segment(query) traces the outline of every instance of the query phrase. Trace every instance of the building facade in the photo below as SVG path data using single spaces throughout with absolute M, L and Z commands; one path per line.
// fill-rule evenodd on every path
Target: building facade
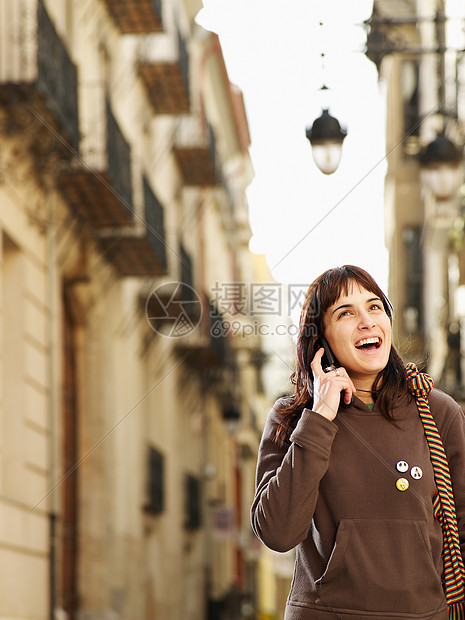
M 239 312 L 236 292 L 256 278 L 248 244 L 250 236 L 245 189 L 254 176 L 248 150 L 250 140 L 241 92 L 229 82 L 218 38 L 196 24 L 194 17 L 202 7 L 200 0 L 0 0 L 0 223 L 1 393 L 0 563 L 4 577 L 0 582 L 0 617 L 22 620 L 155 620 L 188 620 L 253 617 L 256 562 L 249 554 L 251 535 L 248 517 L 258 439 L 256 414 L 265 407 L 261 377 L 264 360 L 259 336 L 243 338 L 244 330 L 231 330 L 227 315 L 240 316 L 240 325 L 252 322 L 246 307 Z
M 463 165 L 464 121 L 465 117 L 464 96 L 465 79 L 463 57 L 463 25 L 465 17 L 462 4 L 448 0 L 430 0 L 423 2 L 404 0 L 393 3 L 375 0 L 368 38 L 367 55 L 377 65 L 387 98 L 385 213 L 386 244 L 390 259 L 389 294 L 396 310 L 395 331 L 396 342 L 405 357 L 428 369 L 439 386 L 461 399 L 463 395 L 463 348 L 461 335 L 465 313 L 463 302 L 463 238 L 464 206 L 462 189 L 464 174 Z M 429 150 L 437 138 L 446 138 L 454 147 L 456 156 L 450 169 L 444 166 L 450 154 L 441 153 L 439 161 L 427 161 Z M 444 191 L 440 184 L 448 179 L 452 181 L 452 191 Z

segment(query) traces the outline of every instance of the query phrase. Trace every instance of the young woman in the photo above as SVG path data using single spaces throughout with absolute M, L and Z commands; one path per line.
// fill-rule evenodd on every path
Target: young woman
M 462 556 L 465 551 L 465 418 L 457 402 L 433 387 L 430 377 L 420 374 L 412 363 L 405 366 L 391 342 L 392 309 L 390 303 L 373 278 L 361 268 L 346 266 L 326 271 L 310 286 L 302 309 L 297 345 L 297 365 L 291 379 L 296 388 L 293 395 L 277 402 L 268 416 L 259 450 L 255 494 L 251 512 L 254 531 L 264 544 L 279 552 L 296 549 L 294 576 L 285 611 L 285 620 L 374 619 L 385 620 L 465 618 L 463 607 L 465 571 Z M 324 337 L 337 361 L 331 366 L 321 342 Z

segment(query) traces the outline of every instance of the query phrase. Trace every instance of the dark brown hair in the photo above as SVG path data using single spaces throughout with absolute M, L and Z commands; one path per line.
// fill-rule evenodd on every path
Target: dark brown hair
M 327 270 L 310 285 L 304 301 L 300 317 L 296 351 L 296 368 L 290 379 L 295 388 L 294 394 L 287 398 L 277 410 L 283 415 L 276 429 L 276 442 L 281 445 L 290 434 L 305 407 L 312 403 L 313 395 L 313 374 L 310 368 L 310 364 L 318 348 L 316 336 L 324 334 L 323 316 L 326 311 L 343 294 L 347 295 L 350 287 L 354 283 L 371 292 L 381 299 L 386 313 L 392 322 L 392 305 L 371 275 L 359 267 L 348 265 Z M 377 401 L 383 415 L 395 424 L 392 412 L 394 402 L 402 395 L 407 393 L 405 369 L 403 361 L 392 345 L 387 365 L 378 375 L 372 387 L 372 398 Z

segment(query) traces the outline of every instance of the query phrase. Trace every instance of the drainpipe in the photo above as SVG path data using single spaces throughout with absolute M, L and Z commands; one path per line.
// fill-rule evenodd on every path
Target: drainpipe
M 50 513 L 50 531 L 49 560 L 50 564 L 49 568 L 50 584 L 49 590 L 50 606 L 49 616 L 50 620 L 54 620 L 55 616 L 56 588 L 56 520 L 57 516 L 52 510 Z
M 57 221 L 56 196 L 51 183 L 47 183 L 48 216 L 47 239 L 48 269 L 48 313 L 47 336 L 49 353 L 48 360 L 49 408 L 49 488 L 53 489 L 58 479 L 58 461 L 56 452 L 58 448 L 57 433 L 58 400 L 57 345 L 56 330 L 58 323 L 58 313 L 56 287 L 57 265 L 56 233 Z M 57 576 L 56 571 L 57 549 L 57 524 L 58 512 L 57 491 L 55 488 L 49 496 L 49 537 L 49 616 L 50 620 L 54 620 L 57 597 Z

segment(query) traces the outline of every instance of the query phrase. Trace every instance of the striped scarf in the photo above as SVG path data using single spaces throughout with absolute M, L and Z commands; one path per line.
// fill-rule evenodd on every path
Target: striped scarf
M 465 620 L 465 569 L 461 553 L 452 485 L 447 457 L 435 422 L 431 414 L 427 396 L 433 387 L 433 381 L 430 376 L 419 372 L 413 362 L 406 365 L 407 382 L 409 391 L 414 395 L 430 452 L 437 492 L 433 500 L 433 507 L 434 515 L 441 525 L 443 532 L 443 558 L 444 570 L 443 575 L 446 601 L 448 605 L 450 620 Z

